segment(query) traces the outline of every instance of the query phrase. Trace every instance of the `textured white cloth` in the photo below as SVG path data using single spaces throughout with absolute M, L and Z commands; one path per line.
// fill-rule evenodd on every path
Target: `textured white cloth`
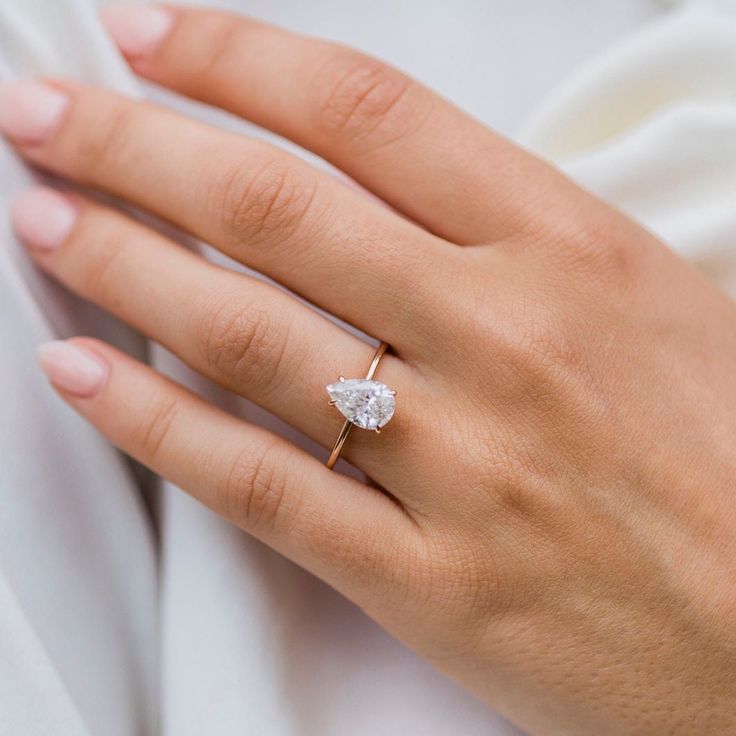
M 130 466 L 53 395 L 33 365 L 34 346 L 53 336 L 94 333 L 145 359 L 149 346 L 128 329 L 64 292 L 32 268 L 9 230 L 6 203 L 32 179 L 30 173 L 0 144 L 0 587 L 0 734 L 11 736 L 131 736 L 135 734 L 300 736 L 503 735 L 518 732 L 398 644 L 337 594 L 172 488 L 162 489 L 156 530 Z M 318 0 L 309 3 L 232 0 L 219 3 L 304 31 L 333 37 L 369 50 L 405 68 L 498 129 L 511 135 L 525 116 L 520 141 L 563 166 L 575 179 L 636 217 L 728 286 L 736 271 L 736 4 L 724 0 L 694 1 L 669 13 L 651 1 L 485 0 L 372 1 Z M 144 88 L 131 76 L 96 21 L 94 0 L 0 0 L 0 76 L 67 75 L 170 101 L 166 94 Z M 279 426 L 256 409 L 205 384 L 155 347 L 148 359 L 236 412 Z M 211 112 L 177 100 L 179 108 L 234 125 Z M 531 112 L 544 92 L 547 101 Z

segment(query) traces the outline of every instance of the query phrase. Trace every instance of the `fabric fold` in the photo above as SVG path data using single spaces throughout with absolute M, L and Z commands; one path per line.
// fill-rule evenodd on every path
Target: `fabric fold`
M 519 138 L 525 145 L 562 167 L 575 181 L 638 220 L 686 258 L 698 263 L 724 289 L 736 294 L 736 134 L 736 2 L 729 0 L 696 0 L 619 43 L 561 85 L 523 125 Z

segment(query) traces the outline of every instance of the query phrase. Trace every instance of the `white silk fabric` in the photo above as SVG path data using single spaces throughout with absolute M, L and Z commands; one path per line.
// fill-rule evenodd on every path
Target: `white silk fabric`
M 0 143 L 0 685 L 0 734 L 11 736 L 125 736 L 157 734 L 176 736 L 288 736 L 511 735 L 519 732 L 392 639 L 343 598 L 169 486 L 139 473 L 54 396 L 34 366 L 33 351 L 42 340 L 82 333 L 98 335 L 164 370 L 231 410 L 304 441 L 251 405 L 220 392 L 124 326 L 65 292 L 35 270 L 11 234 L 6 203 L 35 177 Z M 576 180 L 641 221 L 729 289 L 736 289 L 736 9 L 733 2 L 697 0 L 667 11 L 650 0 L 575 2 L 568 0 L 408 1 L 403 3 L 320 0 L 311 3 L 225 0 L 218 3 L 302 30 L 355 44 L 402 66 L 503 132 L 560 165 Z M 107 85 L 134 96 L 152 96 L 211 121 L 246 131 L 239 123 L 141 85 L 131 74 L 99 26 L 94 0 L 0 0 L 0 78 L 45 74 L 64 75 Z

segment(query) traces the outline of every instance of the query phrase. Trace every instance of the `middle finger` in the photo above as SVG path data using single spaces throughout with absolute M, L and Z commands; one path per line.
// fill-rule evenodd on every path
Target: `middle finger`
M 67 101 L 56 121 L 33 136 L 13 135 L 17 146 L 29 160 L 60 175 L 117 195 L 145 208 L 214 245 L 227 254 L 269 276 L 368 333 L 379 335 L 405 354 L 422 342 L 420 335 L 430 295 L 439 287 L 438 280 L 457 259 L 456 249 L 280 149 L 257 140 L 224 132 L 153 105 L 128 100 L 104 90 L 84 86 L 51 90 L 46 84 L 26 83 L 3 91 L 4 103 L 21 88 L 26 95 L 42 92 L 61 95 Z

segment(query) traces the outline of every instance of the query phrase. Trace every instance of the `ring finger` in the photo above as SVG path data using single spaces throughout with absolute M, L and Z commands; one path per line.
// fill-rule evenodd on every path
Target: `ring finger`
M 14 221 L 19 235 L 28 245 L 37 262 L 75 292 L 98 304 L 159 341 L 200 372 L 261 405 L 328 448 L 334 442 L 342 421 L 336 409 L 329 407 L 325 386 L 341 375 L 360 377 L 365 373 L 374 349 L 269 283 L 216 266 L 173 243 L 160 234 L 110 208 L 100 206 L 78 197 L 70 198 L 48 189 L 35 189 L 22 196 L 14 205 Z M 354 432 L 343 455 L 381 483 L 395 482 L 394 466 L 402 461 L 399 454 L 409 427 L 419 424 L 411 419 L 411 407 L 422 403 L 411 395 L 419 387 L 411 369 L 391 354 L 381 363 L 379 379 L 402 392 L 402 410 L 388 426 L 380 439 L 363 432 Z

